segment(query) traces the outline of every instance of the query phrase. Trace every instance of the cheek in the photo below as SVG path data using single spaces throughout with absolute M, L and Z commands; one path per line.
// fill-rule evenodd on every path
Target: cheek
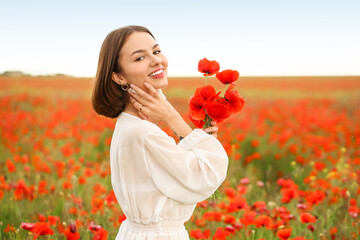
M 164 55 L 162 61 L 164 66 L 167 67 L 168 67 L 168 61 L 166 57 Z
M 128 77 L 131 81 L 132 79 L 134 80 L 138 78 L 140 76 L 144 74 L 144 73 L 139 66 L 128 66 L 127 70 L 126 68 L 126 73 L 127 79 Z

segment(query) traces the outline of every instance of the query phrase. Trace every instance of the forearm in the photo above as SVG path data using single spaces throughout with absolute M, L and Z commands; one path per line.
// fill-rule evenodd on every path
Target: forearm
M 167 125 L 170 127 L 177 137 L 179 137 L 179 138 L 187 136 L 189 133 L 193 131 L 193 130 L 185 121 L 177 111 L 172 112 L 166 121 Z

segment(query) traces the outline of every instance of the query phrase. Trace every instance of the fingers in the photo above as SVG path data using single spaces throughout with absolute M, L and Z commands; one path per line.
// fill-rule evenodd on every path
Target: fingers
M 218 127 L 214 126 L 212 127 L 210 127 L 203 130 L 208 133 L 213 133 L 218 131 Z
M 135 99 L 131 97 L 130 96 L 130 100 L 132 104 L 137 110 L 141 111 L 144 106 L 144 105 L 139 102 Z
M 149 94 L 154 97 L 159 97 L 159 95 L 155 88 L 152 87 L 149 83 L 145 82 L 144 85 L 149 91 Z
M 145 120 L 149 120 L 148 116 L 141 111 L 138 112 L 141 118 Z
M 217 134 L 218 128 L 216 125 L 216 123 L 217 122 L 213 121 L 211 123 L 212 126 L 205 129 L 203 130 L 207 133 L 208 133 L 217 138 Z
M 138 87 L 132 84 L 131 83 L 131 88 L 137 93 L 135 93 L 132 91 L 128 91 L 129 94 L 139 102 L 143 104 L 145 104 L 150 101 L 152 100 L 150 95 Z

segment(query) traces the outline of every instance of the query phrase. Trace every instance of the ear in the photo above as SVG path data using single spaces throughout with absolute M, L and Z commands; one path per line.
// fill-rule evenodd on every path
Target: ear
M 121 85 L 126 84 L 127 82 L 119 73 L 113 72 L 112 73 L 112 79 L 116 84 Z

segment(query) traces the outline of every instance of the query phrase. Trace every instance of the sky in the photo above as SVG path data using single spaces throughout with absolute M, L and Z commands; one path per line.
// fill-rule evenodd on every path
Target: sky
M 191 0 L 174 1 L 166 0 L 146 1 L 140 0 L 116 1 L 70 0 L 55 1 L 43 0 L 21 1 L 15 0 L 9 1 L 1 0 L 0 5 L 0 72 L 17 70 L 36 75 L 45 75 L 61 73 L 78 77 L 95 77 L 97 64 L 101 44 L 108 33 L 120 27 L 128 25 L 141 25 L 147 27 L 154 35 L 169 63 L 168 76 L 202 76 L 197 70 L 198 61 L 205 57 L 219 62 L 221 70 L 232 69 L 239 71 L 241 76 L 276 76 L 333 75 L 337 76 L 360 75 L 360 0 L 354 0 L 306 0 L 298 1 L 288 0 L 284 1 L 272 0 L 234 1 Z

